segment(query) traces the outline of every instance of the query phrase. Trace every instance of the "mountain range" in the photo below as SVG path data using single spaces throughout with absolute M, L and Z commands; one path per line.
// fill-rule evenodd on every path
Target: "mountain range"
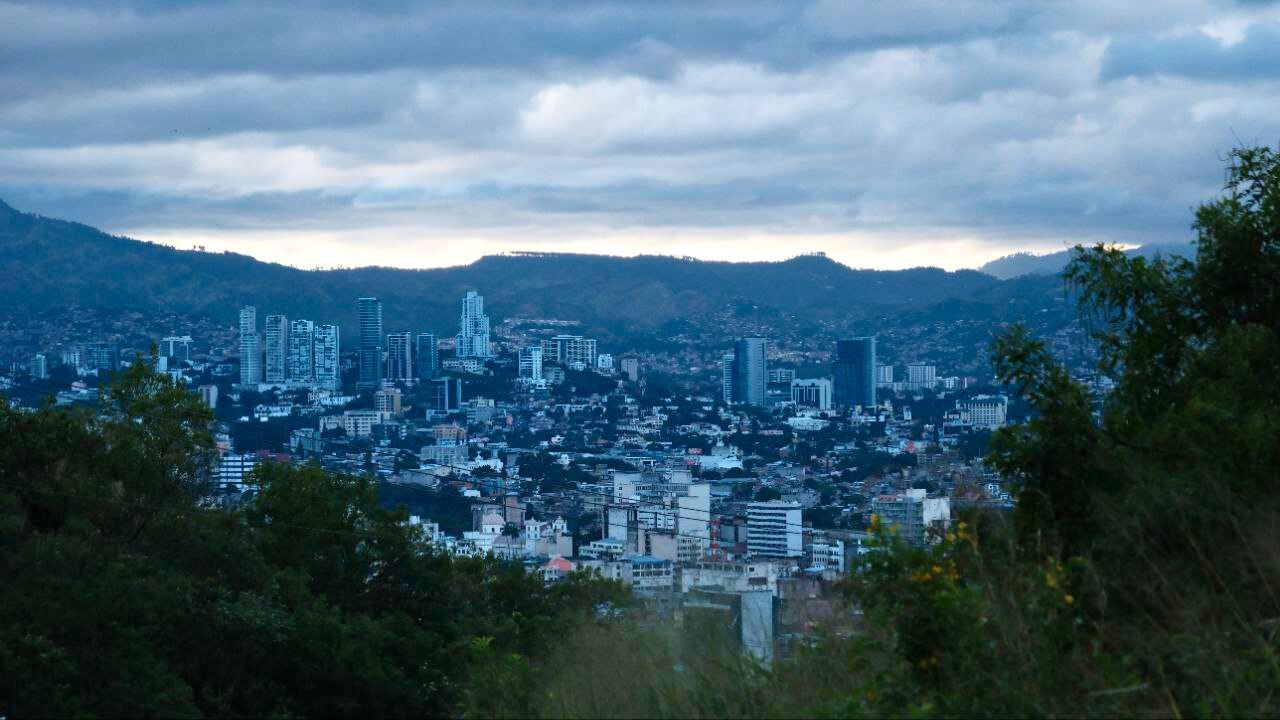
M 82 224 L 20 212 L 0 201 L 0 271 L 6 279 L 0 290 L 2 306 L 18 313 L 72 306 L 192 313 L 232 322 L 239 306 L 253 303 L 263 311 L 336 322 L 354 330 L 356 297 L 374 295 L 385 302 L 388 331 L 412 327 L 447 332 L 456 325 L 458 299 L 469 289 L 481 291 L 495 320 L 516 316 L 569 319 L 605 331 L 648 331 L 675 320 L 711 313 L 730 304 L 749 304 L 836 324 L 884 314 L 939 310 L 999 318 L 1006 303 L 1030 302 L 1033 306 L 1055 294 L 1061 285 L 1052 277 L 999 278 L 1016 260 L 1003 258 L 993 272 L 928 268 L 888 271 L 853 269 L 820 254 L 799 256 L 783 262 L 730 263 L 661 256 L 619 257 L 575 254 L 523 253 L 488 256 L 464 266 L 418 270 L 377 267 L 306 271 L 237 254 L 184 250 L 112 235 Z M 1048 268 L 1049 258 L 1036 258 Z

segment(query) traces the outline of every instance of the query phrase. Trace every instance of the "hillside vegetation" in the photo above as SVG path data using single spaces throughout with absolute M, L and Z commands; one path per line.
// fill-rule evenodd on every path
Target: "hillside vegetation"
M 553 317 L 578 320 L 601 330 L 650 329 L 720 309 L 728 303 L 745 301 L 822 320 L 860 318 L 888 309 L 919 309 L 958 298 L 999 305 L 983 295 L 1001 286 L 995 278 L 973 271 L 948 272 L 935 268 L 889 271 L 855 270 L 822 256 L 800 256 L 784 262 L 730 263 L 657 256 L 623 257 L 561 254 L 521 254 L 485 257 L 467 266 L 422 270 L 371 267 L 339 270 L 305 271 L 234 254 L 187 251 L 110 235 L 81 224 L 21 213 L 0 202 L 0 271 L 8 280 L 0 291 L 0 301 L 14 313 L 75 305 L 150 311 L 159 309 L 206 315 L 232 322 L 240 305 L 252 304 L 291 316 L 332 319 L 355 332 L 355 298 L 373 294 L 384 301 L 389 330 L 409 326 L 442 330 L 456 327 L 459 298 L 468 290 L 479 290 L 497 317 Z

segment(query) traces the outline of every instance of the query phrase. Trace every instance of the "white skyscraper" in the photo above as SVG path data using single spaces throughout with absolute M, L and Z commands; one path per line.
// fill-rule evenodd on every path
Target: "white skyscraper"
M 290 323 L 288 343 L 288 380 L 292 382 L 307 383 L 313 382 L 315 378 L 314 341 L 314 323 L 309 320 L 295 320 Z
M 314 380 L 319 387 L 330 390 L 339 390 L 341 385 L 341 371 L 339 359 L 340 347 L 338 325 L 317 325 L 314 329 Z
M 485 358 L 490 357 L 489 339 L 490 329 L 489 317 L 484 313 L 484 298 L 475 291 L 469 291 L 463 299 L 460 320 L 460 331 L 456 339 L 456 354 L 458 358 L 470 357 Z
M 265 381 L 269 383 L 284 383 L 287 379 L 288 339 L 288 319 L 283 315 L 268 315 L 265 320 L 264 329 L 266 350 L 265 375 Z
M 246 306 L 241 309 L 239 319 L 240 353 L 240 382 L 244 385 L 256 385 L 262 381 L 261 346 L 257 332 L 256 307 L 252 306 Z
M 518 378 L 536 381 L 542 379 L 542 362 L 543 352 L 541 346 L 530 346 L 520 349 L 518 359 Z

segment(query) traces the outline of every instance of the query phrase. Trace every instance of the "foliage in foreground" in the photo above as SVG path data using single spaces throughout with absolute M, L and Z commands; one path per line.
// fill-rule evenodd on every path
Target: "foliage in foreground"
M 563 624 L 586 621 L 597 602 L 623 599 L 615 586 L 574 578 L 550 591 L 518 565 L 475 559 L 456 560 L 427 550 L 401 514 L 379 508 L 372 480 L 326 474 L 319 469 L 269 465 L 259 471 L 257 501 L 240 512 L 197 507 L 195 499 L 208 480 L 209 415 L 189 393 L 138 363 L 110 389 L 102 415 L 50 408 L 32 413 L 0 409 L 0 716 L 413 716 L 459 714 L 476 694 L 468 688 L 499 658 L 524 663 L 544 652 Z

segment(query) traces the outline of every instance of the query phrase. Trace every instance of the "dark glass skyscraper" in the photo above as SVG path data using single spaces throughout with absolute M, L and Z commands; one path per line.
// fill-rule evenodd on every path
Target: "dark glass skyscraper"
M 760 337 L 740 338 L 735 344 L 733 368 L 734 381 L 734 402 L 764 406 L 767 376 L 765 354 L 765 339 Z
M 876 338 L 872 336 L 837 341 L 834 365 L 834 403 L 848 409 L 856 406 L 869 407 L 876 405 L 876 387 L 875 378 L 876 356 Z
M 382 373 L 382 344 L 384 340 L 382 303 L 375 298 L 366 297 L 358 299 L 358 314 L 360 335 L 359 340 L 359 363 L 358 390 L 370 390 L 380 388 Z

